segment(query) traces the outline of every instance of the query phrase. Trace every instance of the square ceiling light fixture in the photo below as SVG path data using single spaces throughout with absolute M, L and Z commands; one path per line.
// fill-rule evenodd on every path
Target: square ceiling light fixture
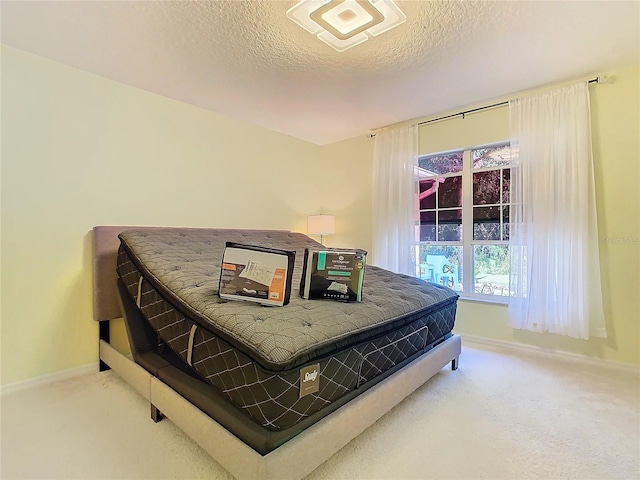
M 306 30 L 313 34 L 339 52 L 344 51 L 365 41 L 372 36 L 376 36 L 406 21 L 406 16 L 395 4 L 392 0 L 302 0 L 286 12 L 287 16 Z

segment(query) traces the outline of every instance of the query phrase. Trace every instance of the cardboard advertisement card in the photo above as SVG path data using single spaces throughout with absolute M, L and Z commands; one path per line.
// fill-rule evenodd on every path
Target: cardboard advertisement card
M 291 283 L 295 259 L 295 251 L 280 250 L 257 246 L 239 244 L 231 242 L 226 242 L 223 256 L 219 287 L 219 296 L 226 299 L 256 302 L 266 305 L 281 306 L 287 305 L 290 299 Z
M 361 301 L 367 252 L 359 249 L 331 249 L 317 250 L 306 248 L 305 253 L 303 271 L 300 288 L 300 295 L 306 299 L 330 299 L 344 301 Z

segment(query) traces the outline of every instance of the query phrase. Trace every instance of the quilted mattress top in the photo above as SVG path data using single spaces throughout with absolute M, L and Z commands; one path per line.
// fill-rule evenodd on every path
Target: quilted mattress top
M 365 269 L 362 302 L 347 303 L 328 300 L 305 300 L 299 297 L 299 288 L 305 247 L 322 247 L 319 243 L 302 234 L 286 231 L 260 230 L 162 228 L 151 230 L 129 230 L 120 235 L 122 246 L 147 279 L 179 310 L 200 325 L 222 336 L 266 368 L 279 371 L 303 364 L 309 360 L 409 323 L 419 316 L 429 313 L 457 301 L 458 295 L 452 290 L 411 277 L 394 273 L 369 265 Z M 296 251 L 290 304 L 282 307 L 270 307 L 250 302 L 225 300 L 218 297 L 218 289 L 222 256 L 227 241 Z

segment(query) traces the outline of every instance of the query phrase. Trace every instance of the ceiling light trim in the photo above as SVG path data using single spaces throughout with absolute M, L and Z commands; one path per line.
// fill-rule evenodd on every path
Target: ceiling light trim
M 311 13 L 310 18 L 335 37 L 341 40 L 346 40 L 379 24 L 384 22 L 385 18 L 382 13 L 370 3 L 368 1 L 360 2 L 353 0 L 333 0 Z M 354 23 L 360 19 L 360 24 L 356 25 L 353 29 L 343 32 L 339 30 L 340 24 L 339 14 L 345 10 L 353 12 L 357 17 L 349 23 Z M 332 22 L 335 22 L 335 26 Z
M 293 21 L 339 52 L 344 51 L 393 28 L 406 21 L 406 16 L 392 0 L 302 0 L 286 11 L 286 15 Z

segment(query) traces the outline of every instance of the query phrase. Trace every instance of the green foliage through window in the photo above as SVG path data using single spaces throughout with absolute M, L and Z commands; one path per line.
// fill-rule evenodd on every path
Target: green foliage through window
M 422 279 L 445 285 L 472 296 L 509 296 L 509 241 L 511 169 L 512 153 L 509 143 L 460 151 L 422 156 L 418 160 L 417 178 L 419 185 L 419 224 L 416 231 L 418 265 L 415 273 Z M 465 270 L 473 273 L 463 276 Z

